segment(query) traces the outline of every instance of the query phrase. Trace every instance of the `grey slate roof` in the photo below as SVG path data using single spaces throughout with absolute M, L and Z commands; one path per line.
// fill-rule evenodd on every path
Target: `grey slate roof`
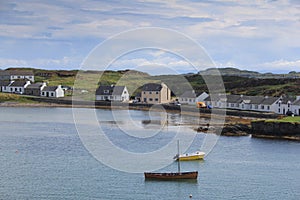
M 277 97 L 266 97 L 268 98 L 264 98 L 264 100 L 260 103 L 266 105 L 271 105 L 275 103 L 277 101 L 278 101 L 279 98 Z
M 14 81 L 14 82 L 10 84 L 10 86 L 15 87 L 22 87 L 28 82 L 24 80 L 18 80 Z
M 179 97 L 186 98 L 196 98 L 196 95 L 194 91 L 186 91 Z
M 125 88 L 125 86 L 100 86 L 96 91 L 96 95 L 122 95 L 123 92 Z
M 161 91 L 162 87 L 162 86 L 161 84 L 153 83 L 149 83 L 144 85 L 143 84 L 142 91 Z
M 42 87 L 43 83 L 36 83 L 32 84 L 31 83 L 28 87 L 27 85 L 27 89 L 40 89 Z
M 294 103 L 293 101 L 293 105 L 299 105 L 300 107 L 300 99 L 298 101 L 297 99 Z
M 7 80 L 3 80 L 5 81 L 0 81 L 0 86 L 8 86 L 11 82 Z
M 34 75 L 33 71 L 29 70 L 2 70 L 4 71 L 0 71 L 0 75 L 13 75 L 28 76 L 32 76 Z
M 59 87 L 57 86 L 48 86 L 44 87 L 42 91 L 54 91 Z
M 267 105 L 271 105 L 275 103 L 280 98 L 276 97 L 271 97 L 255 96 L 237 95 L 225 95 L 218 95 L 220 96 L 216 96 L 215 100 L 219 100 L 227 98 L 226 99 L 227 104 L 228 103 L 240 103 L 244 102 L 246 104 L 258 104 L 258 105 L 262 104 Z M 209 101 L 211 100 L 210 96 L 206 98 L 205 101 Z

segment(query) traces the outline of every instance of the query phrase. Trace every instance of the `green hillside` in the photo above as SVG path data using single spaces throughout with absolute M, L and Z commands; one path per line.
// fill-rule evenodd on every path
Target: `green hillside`
M 177 96 L 181 95 L 184 91 L 193 89 L 197 92 L 209 91 L 202 76 L 198 74 L 180 75 L 170 75 L 150 76 L 149 74 L 132 70 L 112 71 L 107 71 L 103 72 L 97 71 L 82 71 L 74 70 L 70 71 L 62 70 L 52 70 L 30 69 L 34 71 L 36 82 L 47 82 L 48 85 L 60 85 L 73 87 L 76 78 L 76 85 L 78 90 L 87 90 L 90 95 L 88 98 L 92 98 L 94 92 L 98 85 L 102 84 L 105 85 L 126 85 L 130 93 L 134 95 L 140 91 L 142 85 L 146 83 L 153 82 L 157 83 L 162 82 L 166 83 L 171 89 L 173 93 Z M 225 88 L 227 93 L 234 94 L 273 96 L 279 96 L 283 94 L 293 96 L 300 95 L 300 78 L 258 78 L 242 76 L 238 76 L 228 75 L 232 72 L 239 72 L 240 70 L 229 68 L 225 68 L 222 76 Z M 242 72 L 247 73 L 258 74 L 260 73 L 243 70 Z M 215 77 L 211 75 L 204 75 L 214 81 Z M 20 68 L 17 70 L 24 70 L 24 68 Z M 225 75 L 225 70 L 227 74 Z

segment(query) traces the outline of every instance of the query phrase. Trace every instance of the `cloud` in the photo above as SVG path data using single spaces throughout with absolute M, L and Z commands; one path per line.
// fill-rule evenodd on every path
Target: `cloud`
M 276 60 L 299 60 L 300 39 L 298 39 L 300 34 L 300 17 L 299 13 L 300 5 L 298 1 L 291 0 L 269 1 L 222 1 L 216 0 L 206 1 L 182 0 L 170 1 L 148 0 L 120 1 L 105 1 L 79 0 L 71 3 L 67 0 L 53 1 L 46 0 L 42 2 L 34 0 L 23 1 L 15 0 L 14 3 L 5 0 L 0 3 L 0 39 L 2 46 L 1 55 L 6 60 L 3 64 L 12 62 L 20 65 L 25 62 L 34 64 L 33 60 L 43 60 L 42 63 L 48 63 L 49 68 L 56 63 L 63 63 L 61 57 L 67 57 L 74 60 L 66 63 L 76 65 L 80 64 L 77 57 L 85 57 L 90 44 L 97 44 L 111 36 L 130 29 L 153 26 L 168 28 L 179 31 L 191 37 L 204 46 L 212 58 L 223 65 L 227 63 L 234 63 L 238 66 L 256 66 L 256 69 L 261 70 L 261 66 L 272 71 L 271 65 L 266 65 Z M 61 42 L 60 48 L 48 50 L 41 48 L 46 43 L 56 43 Z M 13 45 L 9 45 L 9 42 L 1 41 L 15 41 Z M 172 62 L 161 62 L 172 66 Z M 160 36 L 153 36 L 153 42 Z M 67 42 L 73 47 L 66 47 Z M 23 45 L 26 39 L 28 45 Z M 190 53 L 196 53 L 191 48 Z M 154 54 L 163 54 L 161 51 Z M 32 51 L 32 56 L 27 55 Z M 157 67 L 160 64 L 157 59 Z M 175 66 L 177 61 L 173 61 Z M 50 47 L 46 44 L 45 48 Z

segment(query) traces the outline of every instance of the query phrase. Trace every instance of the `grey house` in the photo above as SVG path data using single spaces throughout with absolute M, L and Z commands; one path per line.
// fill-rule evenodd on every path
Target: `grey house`
M 24 93 L 24 94 L 28 95 L 39 96 L 41 95 L 41 91 L 46 87 L 46 83 L 35 83 L 33 84 L 32 84 L 26 87 Z

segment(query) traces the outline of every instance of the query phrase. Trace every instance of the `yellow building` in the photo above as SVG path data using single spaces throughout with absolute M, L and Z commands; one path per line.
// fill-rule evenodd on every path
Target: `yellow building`
M 161 84 L 153 83 L 149 83 L 144 85 L 143 86 L 141 94 L 141 102 L 146 103 L 152 104 L 156 104 L 169 103 L 171 100 L 171 91 L 166 84 L 162 83 Z

